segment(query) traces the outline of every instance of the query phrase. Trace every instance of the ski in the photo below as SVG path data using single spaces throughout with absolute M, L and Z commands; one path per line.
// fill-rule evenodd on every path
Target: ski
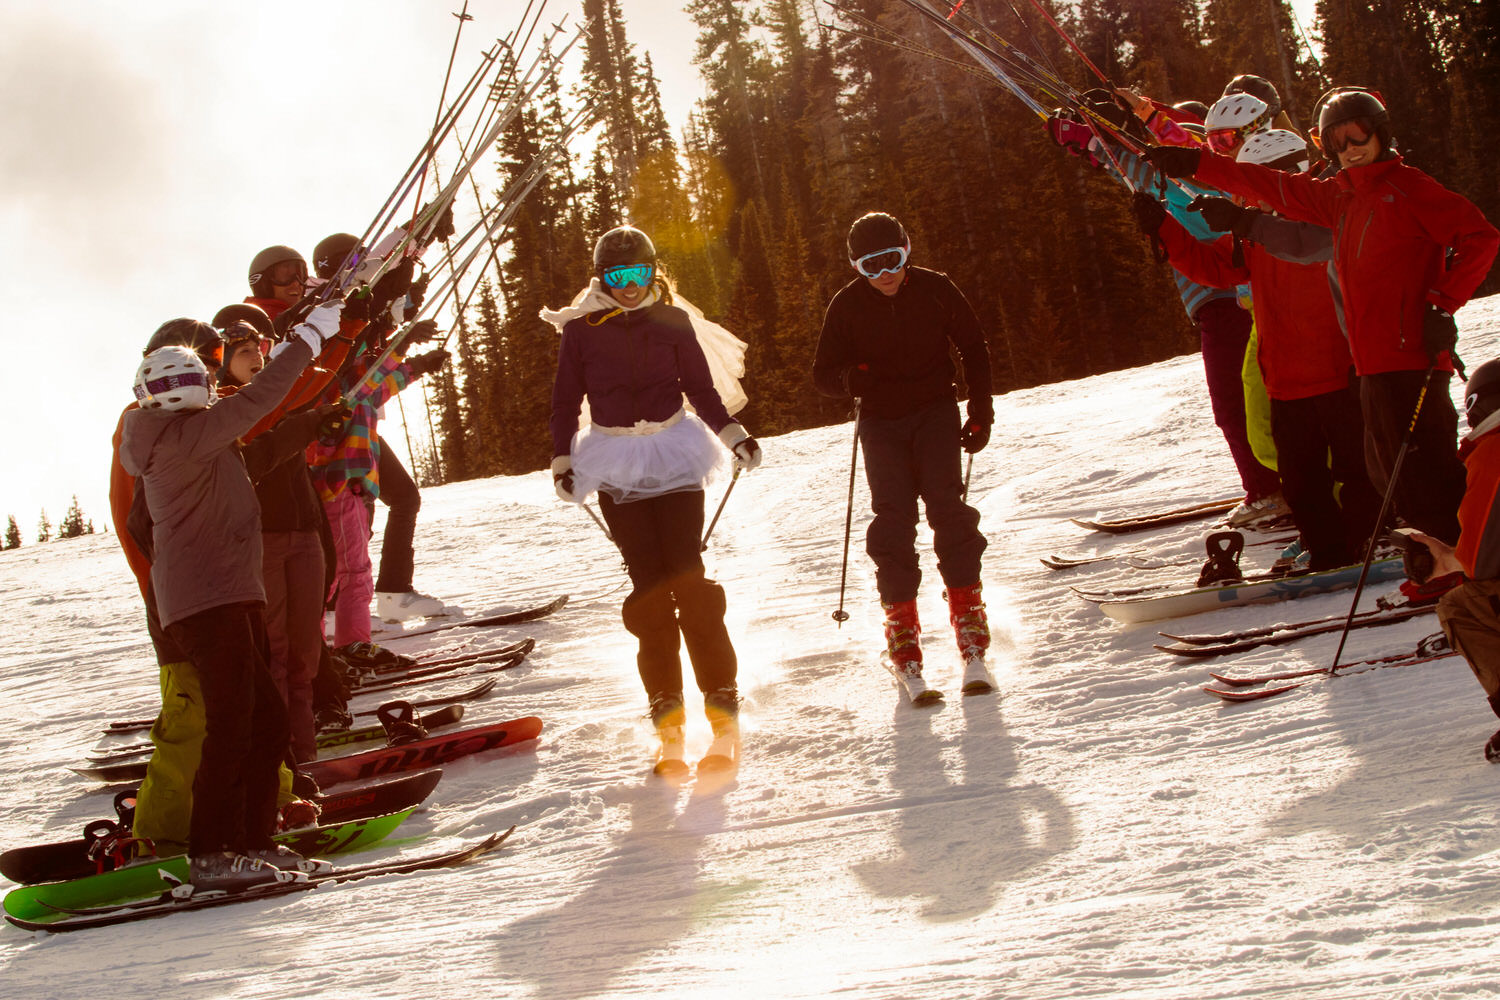
M 352 688 L 349 695 L 351 699 L 363 695 L 388 691 L 423 683 L 433 677 L 443 674 L 450 674 L 463 667 L 475 667 L 480 668 L 458 676 L 472 676 L 476 674 L 496 672 L 512 668 L 522 662 L 534 647 L 535 640 L 529 638 L 511 646 L 489 652 L 481 657 L 460 662 L 411 669 L 399 674 L 389 674 L 363 681 Z
M 1285 623 L 1219 633 L 1183 634 L 1161 631 L 1157 634 L 1175 642 L 1191 645 L 1213 645 L 1233 642 L 1248 638 L 1320 625 L 1330 622 L 1342 622 L 1348 617 L 1347 612 L 1299 622 Z M 1412 606 L 1404 601 L 1388 603 L 1385 597 L 1377 601 L 1378 607 L 1367 612 L 1360 612 L 1355 616 L 1356 620 L 1366 617 L 1402 610 Z
M 487 628 L 532 622 L 549 616 L 560 610 L 568 603 L 569 595 L 565 594 L 545 603 L 515 611 L 471 618 L 465 618 L 407 630 L 381 630 L 378 636 L 383 642 L 432 634 L 457 628 Z
M 1072 556 L 1058 553 L 1039 558 L 1043 565 L 1056 570 L 1065 570 L 1108 562 L 1121 562 L 1132 569 L 1147 570 L 1201 564 L 1201 559 L 1189 557 L 1167 561 L 1148 561 L 1144 550 L 1133 549 L 1115 553 Z M 1296 535 L 1261 539 L 1247 540 L 1244 547 L 1263 546 L 1286 546 L 1296 539 Z
M 316 736 L 316 744 L 319 750 L 335 749 L 354 744 L 383 738 L 386 732 L 381 725 L 321 732 Z M 455 724 L 462 719 L 466 708 L 460 704 L 450 704 L 418 718 L 417 722 L 427 729 L 436 729 Z M 130 760 L 149 755 L 154 751 L 154 744 L 147 743 L 119 749 L 107 754 L 90 755 L 87 759 L 91 765 L 106 765 Z
M 1199 658 L 1209 658 L 1253 649 L 1265 645 L 1283 644 L 1316 635 L 1342 631 L 1348 616 L 1338 615 L 1324 621 L 1280 630 L 1255 630 L 1258 634 L 1225 642 L 1175 645 L 1155 644 L 1153 648 L 1179 656 Z M 1349 623 L 1349 629 L 1381 626 L 1397 623 L 1435 611 L 1435 604 L 1411 607 L 1405 606 L 1394 612 L 1373 611 L 1357 615 Z
M 1241 498 L 1235 497 L 1141 515 L 1107 519 L 1092 519 L 1070 518 L 1072 523 L 1091 530 L 1114 534 L 1127 533 L 1196 520 L 1206 519 L 1231 510 L 1240 503 Z
M 25 919 L 42 918 L 64 907 L 91 906 L 156 894 L 170 887 L 168 878 L 186 881 L 188 874 L 187 855 L 144 858 L 127 866 L 58 881 L 27 884 L 8 893 L 3 903 L 6 914 Z M 367 848 L 389 836 L 411 813 L 414 806 L 394 813 L 338 824 L 326 824 L 318 827 L 278 834 L 275 839 L 299 853 L 316 856 L 351 852 Z
M 1414 665 L 1459 655 L 1457 650 L 1452 649 L 1443 633 L 1436 633 L 1420 641 L 1415 650 L 1341 665 L 1335 671 L 1322 667 L 1253 676 L 1237 677 L 1211 673 L 1213 679 L 1227 687 L 1219 688 L 1208 685 L 1202 686 L 1202 690 L 1225 701 L 1239 702 L 1267 699 L 1299 687 L 1308 680 L 1318 676 L 1333 677 L 1361 673 L 1380 668 Z M 1261 687 L 1268 684 L 1278 684 L 1274 687 Z M 1289 684 L 1279 684 L 1284 681 L 1294 681 Z
M 728 734 L 714 739 L 705 755 L 698 761 L 697 768 L 700 775 L 728 775 L 738 769 L 740 753 L 740 741 L 736 735 Z
M 261 886 L 237 892 L 208 891 L 200 894 L 189 891 L 180 898 L 169 889 L 158 897 L 120 905 L 52 910 L 50 920 L 43 914 L 27 917 L 7 912 L 6 919 L 22 929 L 61 932 L 106 926 L 196 909 L 284 896 L 330 884 L 349 883 L 367 878 L 457 866 L 473 861 L 493 851 L 506 841 L 516 827 L 501 833 L 492 835 L 458 850 L 392 862 L 348 868 L 291 882 Z
M 499 681 L 494 678 L 487 678 L 472 688 L 449 695 L 432 697 L 427 699 L 409 701 L 413 708 L 438 708 L 461 702 L 476 700 L 488 694 Z M 112 723 L 102 733 L 106 736 L 116 736 L 129 734 L 138 731 L 149 731 L 155 720 L 135 720 Z M 357 717 L 370 717 L 376 714 L 377 708 L 350 713 Z M 506 655 L 513 656 L 514 652 Z
M 993 692 L 996 688 L 995 680 L 982 656 L 977 656 L 966 659 L 961 692 L 966 696 L 986 694 Z
M 1084 599 L 1096 604 L 1106 616 L 1124 623 L 1133 624 L 1187 616 L 1225 607 L 1274 602 L 1351 588 L 1358 583 L 1361 566 L 1350 566 L 1332 570 L 1163 593 L 1155 590 L 1141 593 L 1118 592 L 1104 595 L 1078 594 Z M 1401 559 L 1385 559 L 1372 564 L 1365 582 L 1373 584 L 1401 578 L 1404 574 Z
M 517 719 L 426 738 L 392 747 L 382 747 L 347 756 L 315 760 L 303 765 L 301 769 L 321 785 L 429 768 L 467 756 L 538 738 L 543 728 L 542 720 L 534 716 Z
M 930 687 L 920 673 L 913 674 L 899 669 L 884 651 L 880 657 L 881 665 L 890 673 L 913 707 L 929 707 L 942 702 L 944 697 L 941 691 Z

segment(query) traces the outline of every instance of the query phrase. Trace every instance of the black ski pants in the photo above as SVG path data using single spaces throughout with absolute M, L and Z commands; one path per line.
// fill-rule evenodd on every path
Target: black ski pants
M 378 437 L 379 453 L 378 471 L 379 483 L 379 500 L 387 506 L 388 512 L 382 540 L 379 568 L 374 590 L 380 593 L 404 593 L 414 590 L 414 533 L 421 502 L 420 492 L 412 477 L 382 437 Z
M 633 587 L 621 611 L 626 629 L 639 639 L 637 666 L 648 698 L 682 695 L 683 683 L 680 648 L 685 643 L 698 687 L 703 692 L 736 686 L 737 658 L 725 626 L 726 596 L 721 586 L 706 577 L 701 555 L 701 538 L 704 526 L 705 498 L 701 489 L 666 494 L 620 504 L 601 491 L 599 497 L 602 514 L 625 560 Z
M 1382 501 L 1370 482 L 1365 465 L 1364 428 L 1358 395 L 1352 384 L 1344 389 L 1296 400 L 1270 400 L 1273 437 L 1276 446 L 1283 493 L 1311 559 L 1311 569 L 1320 570 L 1349 565 L 1362 559 Z M 1343 484 L 1335 497 L 1335 482 Z
M 860 417 L 859 435 L 874 515 L 866 536 L 867 553 L 875 564 L 877 589 L 882 602 L 893 603 L 916 599 L 921 576 L 916 550 L 917 502 L 920 496 L 933 533 L 939 571 L 947 587 L 969 586 L 980 581 L 981 558 L 988 542 L 978 530 L 979 512 L 963 501 L 959 409 L 955 402 L 945 399 L 906 416 L 892 418 Z
M 167 626 L 168 635 L 188 654 L 198 674 L 206 720 L 201 759 L 194 781 L 189 853 L 195 855 L 218 850 L 245 851 L 270 847 L 278 812 L 279 765 L 289 752 L 289 730 L 285 706 L 268 670 L 268 643 L 260 604 L 240 603 L 210 608 Z
M 1407 524 L 1454 546 L 1460 533 L 1457 512 L 1466 488 L 1466 471 L 1457 453 L 1457 414 L 1449 396 L 1450 373 L 1433 371 L 1394 492 L 1393 509 Z M 1382 493 L 1388 488 L 1395 461 L 1409 426 L 1424 382 L 1425 371 L 1396 371 L 1363 376 L 1360 380 L 1360 395 L 1366 431 L 1365 447 L 1366 463 L 1373 488 Z

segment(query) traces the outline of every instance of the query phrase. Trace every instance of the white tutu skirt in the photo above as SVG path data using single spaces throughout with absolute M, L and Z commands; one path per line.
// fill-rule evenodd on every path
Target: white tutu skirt
M 582 428 L 574 437 L 571 448 L 574 477 L 574 493 L 581 503 L 596 491 L 605 493 L 618 502 L 629 502 L 663 494 L 704 488 L 728 466 L 728 453 L 716 435 L 695 415 L 690 413 L 677 422 L 654 433 L 608 433 L 591 424 Z

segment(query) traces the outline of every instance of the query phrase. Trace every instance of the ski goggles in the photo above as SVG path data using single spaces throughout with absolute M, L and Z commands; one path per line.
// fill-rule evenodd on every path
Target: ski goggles
M 1226 155 L 1232 155 L 1242 145 L 1246 134 L 1254 127 L 1252 126 L 1237 128 L 1219 128 L 1208 130 L 1206 134 L 1207 143 L 1214 152 Z
M 225 334 L 225 338 L 220 355 L 221 363 L 226 362 L 232 357 L 234 352 L 240 345 L 252 342 L 256 344 L 257 349 L 263 358 L 269 354 L 272 343 L 246 324 L 237 327 L 231 327 Z
M 655 265 L 649 264 L 640 264 L 622 265 L 606 268 L 600 274 L 602 282 L 611 289 L 623 289 L 633 284 L 642 288 L 648 287 L 654 278 Z
M 1334 125 L 1322 138 L 1323 148 L 1334 155 L 1342 154 L 1350 145 L 1363 145 L 1369 141 L 1376 132 L 1368 120 L 1356 119 Z
M 905 245 L 875 251 L 851 260 L 852 267 L 865 278 L 875 279 L 885 274 L 899 271 L 905 267 L 910 251 Z
M 298 261 L 283 261 L 268 269 L 265 276 L 268 283 L 275 286 L 288 286 L 294 284 L 306 284 L 307 272 L 305 264 Z

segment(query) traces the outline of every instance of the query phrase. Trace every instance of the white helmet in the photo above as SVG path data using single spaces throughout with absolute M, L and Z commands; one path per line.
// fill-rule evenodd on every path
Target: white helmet
M 1270 120 L 1269 106 L 1263 101 L 1247 93 L 1234 93 L 1220 98 L 1210 109 L 1205 121 L 1205 128 L 1210 132 L 1216 129 L 1259 130 Z
M 212 394 L 210 374 L 202 359 L 189 347 L 169 346 L 157 349 L 146 356 L 137 370 L 134 382 L 134 393 L 140 408 L 174 411 L 203 409 L 209 406 Z
M 1305 140 L 1298 134 L 1289 130 L 1272 129 L 1253 134 L 1245 141 L 1236 158 L 1240 162 L 1260 164 L 1281 170 L 1294 171 L 1306 171 L 1310 163 L 1310 157 Z

